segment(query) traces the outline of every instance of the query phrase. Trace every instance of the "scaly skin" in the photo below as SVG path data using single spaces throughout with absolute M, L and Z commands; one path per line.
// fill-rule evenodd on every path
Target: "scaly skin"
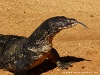
M 76 20 L 71 18 L 67 18 L 63 16 L 56 16 L 58 17 L 53 17 L 46 20 L 27 38 L 21 36 L 7 35 L 0 35 L 0 66 L 5 69 L 12 71 L 14 71 L 14 75 L 26 75 L 27 70 L 28 70 L 35 67 L 36 66 L 42 63 L 46 58 L 51 59 L 51 61 L 57 65 L 58 67 L 63 68 L 69 68 L 67 67 L 71 65 L 68 63 L 64 63 L 60 61 L 60 59 L 59 55 L 55 49 L 53 48 L 52 47 L 52 40 L 55 35 L 60 31 L 63 29 L 68 28 L 70 28 L 76 25 L 76 23 L 79 23 L 86 27 L 85 25 L 81 23 L 76 21 Z

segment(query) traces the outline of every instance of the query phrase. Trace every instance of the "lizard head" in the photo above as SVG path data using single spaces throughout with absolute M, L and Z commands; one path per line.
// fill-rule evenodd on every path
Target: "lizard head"
M 63 16 L 56 16 L 58 17 L 53 17 L 48 20 L 49 22 L 48 21 L 49 25 L 49 26 L 51 29 L 52 30 L 56 32 L 56 29 L 58 31 L 64 29 L 70 28 L 78 24 L 79 24 L 83 26 L 87 29 L 89 28 L 84 24 L 80 22 L 79 22 L 73 18 L 67 18 Z
M 73 18 L 69 18 L 62 16 L 55 16 L 57 17 L 52 17 L 44 21 L 33 33 L 29 38 L 33 38 L 32 39 L 34 38 L 34 41 L 39 40 L 43 40 L 46 38 L 44 37 L 50 36 L 50 38 L 57 34 L 57 33 L 63 29 L 71 28 L 72 27 L 78 24 L 82 25 L 83 26 L 87 29 L 89 28 L 84 24 L 80 22 L 79 22 Z

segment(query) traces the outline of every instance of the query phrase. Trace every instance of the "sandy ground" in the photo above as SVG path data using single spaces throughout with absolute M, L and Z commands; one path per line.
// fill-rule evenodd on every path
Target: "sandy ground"
M 66 59 L 71 61 L 75 61 L 75 63 L 73 63 L 73 67 L 70 67 L 66 70 L 62 70 L 56 67 L 55 65 L 48 61 L 39 66 L 28 73 L 27 75 L 39 75 L 37 74 L 46 75 L 100 75 L 100 33 L 100 0 L 0 0 L 0 34 L 9 34 L 23 36 L 28 37 L 44 20 L 53 16 L 60 16 L 62 15 L 67 17 L 74 18 L 86 24 L 89 28 L 89 30 L 83 29 L 85 28 L 80 25 L 77 25 L 76 27 L 64 30 L 63 30 L 58 34 L 54 37 L 53 41 L 53 45 L 54 47 L 59 53 L 63 60 L 64 56 L 67 56 Z M 0 75 L 14 75 L 11 72 L 0 69 Z M 84 61 L 81 59 L 85 59 L 90 60 L 92 61 Z

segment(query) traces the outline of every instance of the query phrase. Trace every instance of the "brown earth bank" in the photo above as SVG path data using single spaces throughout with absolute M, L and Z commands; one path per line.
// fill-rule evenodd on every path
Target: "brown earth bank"
M 55 16 L 65 16 L 70 18 L 74 18 L 86 24 L 89 28 L 89 30 L 84 29 L 82 26 L 78 25 L 74 27 L 69 29 L 63 30 L 58 34 L 54 37 L 53 42 L 53 46 L 59 53 L 62 59 L 66 58 L 66 59 L 70 61 L 74 60 L 75 62 L 72 67 L 70 67 L 66 70 L 62 70 L 57 67 L 49 61 L 44 62 L 43 64 L 37 67 L 28 73 L 27 75 L 39 75 L 37 74 L 46 75 L 100 75 L 100 33 L 100 0 L 0 0 L 0 34 L 3 34 L 16 35 L 28 37 L 42 22 L 48 18 Z M 2 69 L 0 69 L 0 75 L 12 75 L 14 74 L 10 72 Z M 86 59 L 91 61 L 83 61 L 83 59 Z

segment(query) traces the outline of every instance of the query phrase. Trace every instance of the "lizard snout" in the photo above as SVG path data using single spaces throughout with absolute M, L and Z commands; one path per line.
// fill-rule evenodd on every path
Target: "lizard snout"
M 74 26 L 78 24 L 82 25 L 83 26 L 87 29 L 89 29 L 86 25 L 81 22 L 78 21 L 74 19 L 70 19 L 70 21 L 72 25 L 73 26 Z

